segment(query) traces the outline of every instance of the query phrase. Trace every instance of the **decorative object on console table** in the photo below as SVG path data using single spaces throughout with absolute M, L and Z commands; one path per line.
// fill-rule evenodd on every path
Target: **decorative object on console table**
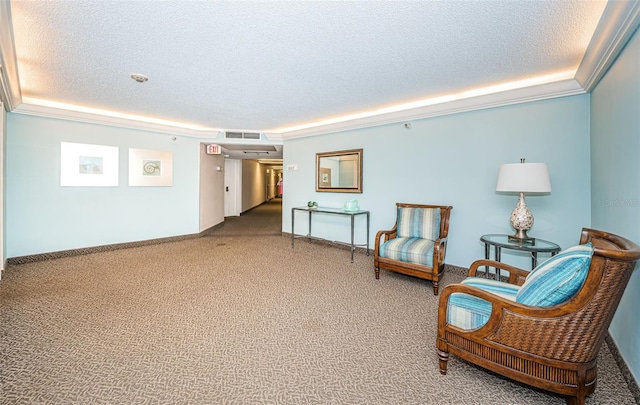
M 343 209 L 347 212 L 352 212 L 359 211 L 360 209 L 359 204 L 357 199 L 353 199 L 346 202 L 345 203 L 343 207 Z
M 517 204 L 511 214 L 510 219 L 511 224 L 516 231 L 515 235 L 509 237 L 510 241 L 528 244 L 534 244 L 535 238 L 527 236 L 527 231 L 531 229 L 534 221 L 533 215 L 525 203 L 525 193 L 551 193 L 551 188 L 548 168 L 546 163 L 525 163 L 525 158 L 521 158 L 521 162 L 514 164 L 503 164 L 499 171 L 496 189 L 497 192 L 518 193 L 519 197 Z

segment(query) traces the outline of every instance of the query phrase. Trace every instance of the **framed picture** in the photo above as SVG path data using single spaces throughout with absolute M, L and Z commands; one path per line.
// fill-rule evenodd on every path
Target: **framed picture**
M 321 174 L 320 183 L 320 187 L 331 187 L 331 169 L 329 168 L 320 168 L 320 176 Z
M 173 169 L 172 152 L 168 151 L 160 151 L 139 149 L 129 148 L 129 186 L 172 186 Z
M 61 142 L 61 186 L 118 186 L 118 161 L 119 147 L 75 143 Z

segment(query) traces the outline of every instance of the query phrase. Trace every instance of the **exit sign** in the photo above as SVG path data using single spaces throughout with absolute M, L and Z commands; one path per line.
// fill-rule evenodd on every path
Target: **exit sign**
M 207 146 L 206 153 L 209 154 L 221 154 L 221 146 L 216 144 L 208 144 Z

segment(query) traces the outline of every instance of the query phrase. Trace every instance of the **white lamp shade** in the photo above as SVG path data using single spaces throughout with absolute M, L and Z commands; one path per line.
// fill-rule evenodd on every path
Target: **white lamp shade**
M 496 191 L 501 192 L 522 192 L 526 193 L 537 192 L 551 192 L 551 188 L 548 168 L 546 163 L 515 163 L 513 164 L 505 164 L 501 165 L 498 176 Z

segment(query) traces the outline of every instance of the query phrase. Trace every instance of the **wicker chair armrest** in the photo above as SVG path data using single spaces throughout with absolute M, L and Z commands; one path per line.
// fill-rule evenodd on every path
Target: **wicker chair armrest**
M 525 279 L 530 272 L 514 266 L 504 263 L 492 260 L 480 259 L 482 260 L 477 260 L 472 263 L 469 269 L 468 276 L 476 276 L 478 268 L 486 266 L 491 267 L 497 268 L 501 270 L 505 270 L 509 272 L 509 277 L 508 281 L 510 284 L 521 285 L 524 283 Z
M 509 308 L 513 304 L 523 309 L 532 307 L 517 303 L 480 288 L 465 284 L 457 283 L 446 286 L 441 293 L 439 301 L 439 309 L 446 308 L 450 295 L 454 293 L 465 293 L 490 302 L 493 306 L 494 303 L 500 306 Z M 493 312 L 497 312 L 495 306 Z
M 477 338 L 483 338 L 490 335 L 494 335 L 500 329 L 505 329 L 501 331 L 501 334 L 511 334 L 505 328 L 503 320 L 506 312 L 511 317 L 516 317 L 528 320 L 537 320 L 548 325 L 549 330 L 554 330 L 557 326 L 559 334 L 566 326 L 558 322 L 564 316 L 576 310 L 569 305 L 559 305 L 548 307 L 543 307 L 531 306 L 512 301 L 476 287 L 470 285 L 460 284 L 453 284 L 447 286 L 441 291 L 439 303 L 439 313 L 438 320 L 439 328 L 454 328 L 460 333 L 467 333 L 472 334 Z M 470 330 L 463 330 L 446 323 L 446 318 L 447 305 L 450 295 L 454 293 L 465 293 L 487 301 L 492 304 L 492 313 L 487 323 L 478 329 Z M 513 333 L 521 333 L 521 331 L 513 331 Z

